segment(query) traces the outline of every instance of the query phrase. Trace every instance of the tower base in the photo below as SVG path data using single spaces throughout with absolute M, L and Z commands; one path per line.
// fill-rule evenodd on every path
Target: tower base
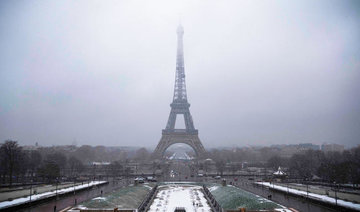
M 174 144 L 179 143 L 183 143 L 188 145 L 192 147 L 194 150 L 198 158 L 205 158 L 206 156 L 206 152 L 199 138 L 197 133 L 191 134 L 184 132 L 173 132 L 167 133 L 163 131 L 162 137 L 161 138 L 156 148 L 153 153 L 153 158 L 156 159 L 160 159 L 163 157 L 164 153 L 168 147 Z

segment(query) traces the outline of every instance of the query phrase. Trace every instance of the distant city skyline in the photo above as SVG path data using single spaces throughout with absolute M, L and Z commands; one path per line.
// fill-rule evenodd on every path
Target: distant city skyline
M 358 26 L 360 18 L 360 1 L 294 1 L 290 3 L 286 1 L 167 1 L 163 0 L 147 1 L 44 1 L 35 3 L 31 1 L 0 1 L 0 101 L 0 142 L 10 139 L 18 141 L 20 145 L 33 145 L 37 142 L 45 146 L 71 144 L 75 141 L 78 145 L 135 146 L 155 147 L 159 141 L 169 115 L 174 86 L 176 55 L 176 31 L 179 21 L 179 13 L 185 30 L 184 39 L 186 84 L 191 113 L 200 138 L 205 148 L 224 146 L 235 146 L 310 143 L 335 143 L 351 147 L 360 144 L 360 50 L 360 30 Z
M 272 148 L 288 146 L 298 146 L 309 145 L 317 146 L 317 148 L 311 148 L 315 150 L 320 150 L 325 146 L 335 146 L 339 145 L 344 147 L 344 149 L 350 149 L 359 146 L 360 144 L 353 146 L 347 146 L 342 144 L 336 143 L 325 143 L 327 142 L 319 144 L 315 143 L 294 143 L 280 144 L 258 145 L 249 145 L 237 146 L 233 145 L 225 146 L 211 146 L 206 149 L 208 150 L 221 148 L 249 148 L 247 147 L 255 148 L 270 147 Z M 43 145 L 38 143 L 22 145 L 22 146 L 27 147 L 38 147 L 67 146 L 75 146 L 79 147 L 85 145 L 94 146 L 92 147 L 98 146 L 102 146 L 110 148 L 143 148 L 143 147 L 150 150 L 154 150 L 156 146 L 150 146 L 122 145 L 117 145 L 119 146 L 98 144 L 93 145 L 89 144 L 79 144 L 72 142 L 74 143 L 69 144 L 55 145 Z M 189 145 L 180 143 L 172 145 L 167 149 L 171 149 L 182 148 L 193 149 Z

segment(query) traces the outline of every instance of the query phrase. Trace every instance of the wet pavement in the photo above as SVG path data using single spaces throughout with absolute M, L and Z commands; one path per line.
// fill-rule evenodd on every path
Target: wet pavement
M 271 196 L 271 200 L 276 202 L 287 207 L 296 209 L 297 210 L 303 212 L 339 212 L 339 209 L 336 209 L 328 207 L 312 202 L 309 201 L 303 198 L 290 195 L 272 190 L 270 190 L 263 186 L 255 186 L 249 181 L 238 179 L 241 181 L 237 182 L 233 182 L 235 186 L 258 195 L 267 198 L 270 194 Z M 228 181 L 230 182 L 229 178 Z
M 25 187 L 27 188 L 12 191 L 6 192 L 7 191 L 0 192 L 0 201 L 5 201 L 9 199 L 14 199 L 23 197 L 30 194 L 30 190 L 34 194 L 36 190 L 36 194 L 44 193 L 46 192 L 58 190 L 65 188 L 71 187 L 75 185 L 82 185 L 82 183 L 76 183 L 69 182 L 65 183 L 56 185 L 38 185 L 30 188 L 30 186 Z
M 93 188 L 65 195 L 52 200 L 46 201 L 47 202 L 37 204 L 32 207 L 28 207 L 23 209 L 13 210 L 9 211 L 28 212 L 49 212 L 60 211 L 66 207 L 73 206 L 90 199 L 96 197 L 110 193 L 115 190 L 128 185 L 131 181 L 129 178 L 128 180 L 114 181 L 110 181 L 110 183 L 105 185 L 93 187 Z M 56 205 L 56 210 L 53 209 Z

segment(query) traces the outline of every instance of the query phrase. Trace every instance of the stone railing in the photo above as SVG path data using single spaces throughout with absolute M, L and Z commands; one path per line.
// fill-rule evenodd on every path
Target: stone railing
M 209 190 L 204 184 L 203 187 L 203 188 L 205 196 L 209 202 L 209 203 L 212 208 L 214 212 L 222 212 L 223 210 L 219 203 L 216 200 Z
M 138 208 L 138 212 L 142 212 L 147 211 L 151 203 L 156 195 L 157 191 L 158 185 L 155 185 L 147 195 L 145 199 L 142 202 Z

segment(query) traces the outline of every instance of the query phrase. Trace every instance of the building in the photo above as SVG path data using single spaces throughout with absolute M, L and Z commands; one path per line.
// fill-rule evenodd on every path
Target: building
M 307 150 L 320 150 L 320 145 L 316 145 L 311 143 L 301 143 L 298 145 L 300 149 Z
M 279 152 L 279 154 L 278 154 L 280 157 L 289 158 L 293 155 L 296 154 L 303 153 L 309 150 L 320 150 L 320 147 L 321 146 L 310 143 L 299 143 L 301 144 L 296 144 L 284 145 L 286 144 L 280 145 L 273 145 L 270 147 L 277 149 Z
M 324 143 L 323 145 L 322 143 L 321 150 L 324 152 L 343 152 L 344 150 L 344 145 L 336 144 L 332 144 Z

